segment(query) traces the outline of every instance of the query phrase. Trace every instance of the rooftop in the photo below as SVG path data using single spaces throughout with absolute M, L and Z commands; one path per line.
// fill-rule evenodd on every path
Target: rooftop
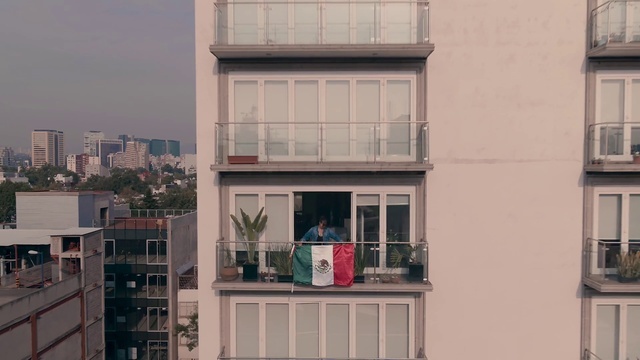
M 47 245 L 51 243 L 50 236 L 84 236 L 102 230 L 98 228 L 76 227 L 77 228 L 61 229 L 4 229 L 0 230 L 0 246 L 21 245 Z
M 105 194 L 113 194 L 113 191 L 101 191 L 89 190 L 81 191 L 77 190 L 63 191 L 52 191 L 45 190 L 41 191 L 19 192 L 15 195 L 24 196 L 72 196 Z

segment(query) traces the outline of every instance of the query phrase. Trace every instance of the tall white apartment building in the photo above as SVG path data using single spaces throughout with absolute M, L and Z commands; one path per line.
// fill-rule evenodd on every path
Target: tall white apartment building
M 149 165 L 149 149 L 147 144 L 142 142 L 134 141 L 127 142 L 126 150 L 124 154 L 124 167 L 132 169 L 137 169 L 141 167 L 147 169 Z
M 39 168 L 45 164 L 57 166 L 65 166 L 65 157 L 64 134 L 62 131 L 52 130 L 34 130 L 32 133 L 32 145 L 31 149 L 32 159 L 32 166 Z
M 557 359 L 620 360 L 640 358 L 640 287 L 638 265 L 629 265 L 640 248 L 640 80 L 640 14 L 637 1 L 461 1 L 260 1 L 252 2 L 195 0 L 197 142 L 198 146 L 199 322 L 200 358 L 301 358 Z M 275 265 L 268 258 L 275 243 L 296 241 L 323 214 L 335 231 L 363 248 L 365 281 L 346 288 L 292 286 L 269 276 Z M 269 218 L 255 257 L 266 281 L 223 280 L 222 273 L 231 263 L 239 267 L 250 258 L 233 229 L 229 216 L 243 210 L 253 216 L 263 207 Z M 411 281 L 411 264 L 392 261 L 398 238 L 412 244 L 424 269 L 422 282 Z
M 98 156 L 98 141 L 104 139 L 105 139 L 105 134 L 101 131 L 90 130 L 92 131 L 84 132 L 83 141 L 83 153 L 87 154 L 90 156 Z

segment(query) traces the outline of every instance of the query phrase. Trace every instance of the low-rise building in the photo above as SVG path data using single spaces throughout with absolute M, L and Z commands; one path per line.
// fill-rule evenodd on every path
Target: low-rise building
M 24 176 L 19 173 L 7 172 L 0 172 L 0 183 L 2 183 L 6 181 L 10 181 L 14 183 L 28 183 L 28 178 Z

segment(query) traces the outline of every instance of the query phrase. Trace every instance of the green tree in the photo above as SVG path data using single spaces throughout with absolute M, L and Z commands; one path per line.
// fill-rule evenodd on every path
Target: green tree
M 79 176 L 75 173 L 69 170 L 64 167 L 59 167 L 48 164 L 46 164 L 39 168 L 32 167 L 26 170 L 24 174 L 29 180 L 29 182 L 34 188 L 39 189 L 49 189 L 51 185 L 55 183 L 54 179 L 56 175 L 61 174 L 64 176 L 72 176 L 72 182 L 75 184 L 79 182 Z
M 169 164 L 164 164 L 160 169 L 161 172 L 164 173 L 170 173 L 170 174 L 174 173 L 174 167 Z
M 196 190 L 187 188 L 186 189 L 176 188 L 170 190 L 165 193 L 160 195 L 158 202 L 159 208 L 170 209 L 197 209 L 197 195 Z
M 0 184 L 0 222 L 12 222 L 15 220 L 16 210 L 16 198 L 15 193 L 18 192 L 31 191 L 29 184 L 23 183 L 14 183 L 8 180 Z
M 187 340 L 187 347 L 189 351 L 191 351 L 198 346 L 198 312 L 196 307 L 193 313 L 189 315 L 187 324 L 177 324 L 174 329 L 177 335 L 181 336 Z
M 144 196 L 142 200 L 142 206 L 139 208 L 146 209 L 156 209 L 158 208 L 158 204 L 157 200 L 153 197 L 152 192 L 150 188 L 147 188 L 145 192 Z

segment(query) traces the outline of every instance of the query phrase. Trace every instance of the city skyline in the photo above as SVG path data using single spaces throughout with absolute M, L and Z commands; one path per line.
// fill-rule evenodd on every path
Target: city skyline
M 123 133 L 138 137 L 180 140 L 185 152 L 192 152 L 195 143 L 193 2 L 173 2 L 168 0 L 129 2 L 116 0 L 105 3 L 89 3 L 76 0 L 63 0 L 55 3 L 0 2 L 0 43 L 4 46 L 0 56 L 0 120 L 0 147 L 31 149 L 31 131 L 41 128 L 52 128 L 65 132 L 66 154 L 83 153 L 83 132 L 100 129 L 109 138 L 114 138 Z

